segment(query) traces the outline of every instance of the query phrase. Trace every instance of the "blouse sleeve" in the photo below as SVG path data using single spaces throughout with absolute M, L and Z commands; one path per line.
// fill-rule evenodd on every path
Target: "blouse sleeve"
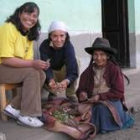
M 73 45 L 69 42 L 68 42 L 66 47 L 65 50 L 65 55 L 66 61 L 65 59 L 66 68 L 67 72 L 66 79 L 70 80 L 70 83 L 74 82 L 77 78 L 78 76 L 78 66 L 75 54 L 75 51 Z
M 40 53 L 41 60 L 45 61 L 49 58 L 48 54 L 49 52 L 48 48 L 47 44 L 48 46 L 47 40 L 44 40 L 41 44 L 39 49 Z M 53 78 L 53 74 L 52 69 L 50 66 L 46 71 L 45 69 L 46 77 L 47 81 L 48 81 Z
M 5 26 L 1 27 L 0 34 L 0 57 L 14 57 L 14 47 L 16 38 L 14 28 L 12 28 L 9 24 L 5 24 Z

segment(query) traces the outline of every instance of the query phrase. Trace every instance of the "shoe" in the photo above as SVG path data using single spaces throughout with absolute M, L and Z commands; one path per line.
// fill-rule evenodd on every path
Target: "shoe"
M 40 127 L 44 125 L 43 122 L 40 121 L 37 117 L 23 116 L 20 115 L 18 118 L 18 119 L 17 123 L 24 126 L 35 127 Z
M 20 114 L 20 110 L 13 108 L 10 104 L 8 105 L 7 105 L 3 112 L 4 112 L 4 114 L 14 119 L 17 119 L 18 118 Z

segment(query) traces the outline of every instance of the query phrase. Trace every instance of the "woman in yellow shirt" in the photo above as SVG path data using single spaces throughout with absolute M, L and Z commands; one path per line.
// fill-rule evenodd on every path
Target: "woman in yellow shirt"
M 9 105 L 7 105 L 4 111 L 5 114 L 16 119 L 18 123 L 29 126 L 34 127 L 40 127 L 44 124 L 37 118 L 42 115 L 41 106 L 41 89 L 43 85 L 46 78 L 45 74 L 44 74 L 43 70 L 48 68 L 50 64 L 44 61 L 40 60 L 33 60 L 33 40 L 35 40 L 39 37 L 40 25 L 38 17 L 39 17 L 39 8 L 36 3 L 32 2 L 26 2 L 15 10 L 15 11 L 6 21 L 0 28 L 0 84 L 5 83 L 22 83 L 21 93 L 17 94 L 17 95 L 12 101 Z

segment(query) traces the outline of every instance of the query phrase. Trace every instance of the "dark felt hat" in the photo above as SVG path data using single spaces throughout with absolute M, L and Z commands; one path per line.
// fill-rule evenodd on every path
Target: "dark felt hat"
M 117 53 L 116 49 L 110 47 L 110 44 L 108 40 L 104 38 L 96 38 L 96 39 L 93 43 L 91 47 L 89 47 L 85 48 L 85 50 L 87 53 L 92 55 L 95 50 L 101 50 L 109 53 L 115 55 Z

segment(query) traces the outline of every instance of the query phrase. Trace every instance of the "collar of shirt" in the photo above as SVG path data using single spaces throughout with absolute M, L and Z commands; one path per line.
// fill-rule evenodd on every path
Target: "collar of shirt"
M 49 45 L 53 48 L 54 48 L 54 46 L 52 42 L 52 40 Z

